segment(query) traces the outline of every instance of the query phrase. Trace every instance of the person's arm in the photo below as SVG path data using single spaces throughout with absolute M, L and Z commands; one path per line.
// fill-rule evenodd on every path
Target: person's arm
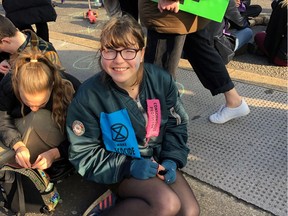
M 238 9 L 237 9 L 235 0 L 229 0 L 229 3 L 227 9 L 225 13 L 225 19 L 226 19 L 234 24 L 233 27 L 235 27 L 237 29 L 242 29 L 248 27 L 249 27 L 249 25 L 248 21 L 245 17 L 241 15 Z
M 241 1 L 246 7 L 246 8 L 250 6 L 251 2 L 251 0 L 241 0 Z
M 13 91 L 11 83 L 11 74 L 7 74 L 1 81 L 0 86 L 0 139 L 3 144 L 8 147 L 12 149 L 15 144 L 21 141 L 22 141 L 21 135 L 16 126 L 13 118 L 10 114 L 10 113 L 17 105 L 17 101 L 18 101 Z
M 70 143 L 69 152 L 69 159 L 80 175 L 89 180 L 104 184 L 113 184 L 118 182 L 130 175 L 131 158 L 130 159 L 124 155 L 112 152 L 108 152 L 105 148 L 103 144 L 98 114 L 92 109 L 97 109 L 97 104 L 102 102 L 98 101 L 91 102 L 91 95 L 82 95 L 77 92 L 77 95 L 73 100 L 69 107 L 67 117 L 67 132 Z
M 168 115 L 168 120 L 166 124 L 166 128 L 163 140 L 162 148 L 160 156 L 160 162 L 169 159 L 175 162 L 177 166 L 177 168 L 181 168 L 185 166 L 187 162 L 187 158 L 189 150 L 187 146 L 188 134 L 187 132 L 188 116 L 178 95 L 178 90 L 172 77 L 171 77 L 169 90 L 165 93 L 167 111 Z
M 0 139 L 3 144 L 9 147 L 15 151 L 15 155 L 16 161 L 20 166 L 27 168 L 31 167 L 30 160 L 30 153 L 23 142 L 21 134 L 18 130 L 15 124 L 14 118 L 9 114 L 14 107 L 17 106 L 17 99 L 14 94 L 11 84 L 11 74 L 7 74 L 2 80 L 0 86 Z

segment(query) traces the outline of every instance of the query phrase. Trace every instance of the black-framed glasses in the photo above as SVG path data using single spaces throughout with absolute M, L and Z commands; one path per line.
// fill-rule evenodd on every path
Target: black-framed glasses
M 121 57 L 125 60 L 132 60 L 136 57 L 137 53 L 142 49 L 136 49 L 128 48 L 126 49 L 119 50 L 109 49 L 104 49 L 100 50 L 101 54 L 102 57 L 107 60 L 114 60 L 117 56 L 118 53 L 120 53 Z

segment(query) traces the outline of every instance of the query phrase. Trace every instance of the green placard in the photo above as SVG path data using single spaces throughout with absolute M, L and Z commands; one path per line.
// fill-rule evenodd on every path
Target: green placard
M 193 14 L 209 19 L 214 21 L 221 22 L 223 18 L 228 5 L 229 0 L 180 0 L 180 10 Z M 158 2 L 158 0 L 157 0 L 153 0 L 151 1 Z

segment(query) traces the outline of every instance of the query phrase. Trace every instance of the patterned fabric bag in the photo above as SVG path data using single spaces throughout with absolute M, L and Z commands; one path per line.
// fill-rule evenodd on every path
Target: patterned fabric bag
M 0 181 L 1 191 L 3 199 L 1 203 L 3 208 L 4 207 L 19 215 L 23 215 L 26 213 L 38 213 L 51 214 L 57 205 L 60 198 L 59 194 L 54 184 L 50 182 L 49 177 L 43 170 L 36 169 L 16 168 L 12 166 L 6 165 L 0 169 Z

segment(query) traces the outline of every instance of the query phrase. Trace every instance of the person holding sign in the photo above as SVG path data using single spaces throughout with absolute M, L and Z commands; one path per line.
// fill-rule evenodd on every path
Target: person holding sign
M 141 27 L 135 19 L 128 15 L 120 17 L 113 17 L 104 25 L 100 38 L 101 47 L 99 51 L 102 71 L 87 80 L 81 85 L 77 94 L 68 108 L 67 121 L 67 130 L 69 139 L 71 143 L 69 150 L 69 159 L 79 173 L 88 180 L 107 185 L 120 199 L 115 205 L 105 210 L 105 215 L 163 215 L 199 215 L 199 207 L 193 192 L 182 174 L 178 169 L 186 165 L 189 150 L 186 143 L 188 137 L 187 130 L 188 116 L 183 107 L 173 77 L 161 68 L 150 64 L 143 63 L 145 48 L 145 38 Z M 95 216 L 104 211 L 98 204 L 92 212 Z
M 236 118 L 248 115 L 250 110 L 244 99 L 240 96 L 236 90 L 225 65 L 220 55 L 209 41 L 209 33 L 205 27 L 207 26 L 207 21 L 201 17 L 188 13 L 179 10 L 179 6 L 182 1 L 175 0 L 160 0 L 156 3 L 150 0 L 139 0 L 139 9 L 141 23 L 148 29 L 147 34 L 147 46 L 145 56 L 145 62 L 152 63 L 160 66 L 167 70 L 176 78 L 176 73 L 179 61 L 183 53 L 188 60 L 202 84 L 205 88 L 209 89 L 213 96 L 222 93 L 224 94 L 226 102 L 217 112 L 209 116 L 209 120 L 213 123 L 222 124 Z M 224 0 L 221 2 L 228 2 Z M 215 3 L 215 1 L 210 2 Z

